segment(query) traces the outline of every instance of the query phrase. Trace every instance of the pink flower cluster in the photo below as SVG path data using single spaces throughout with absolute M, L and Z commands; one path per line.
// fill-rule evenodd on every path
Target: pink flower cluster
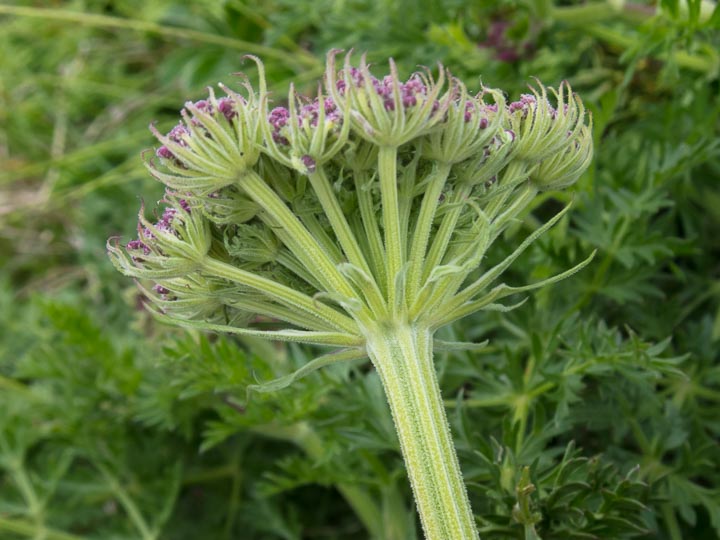
M 148 255 L 152 252 L 146 243 L 153 240 L 155 236 L 148 228 L 138 226 L 139 238 L 131 241 L 126 244 L 126 249 L 130 251 L 142 250 L 144 255 Z M 165 208 L 161 217 L 154 225 L 155 229 L 161 232 L 165 232 L 173 234 L 177 234 L 172 225 L 174 219 L 178 212 L 177 208 L 171 207 Z M 186 201 L 182 199 L 178 201 L 180 206 L 185 212 L 190 213 L 190 206 Z
M 228 122 L 232 122 L 238 115 L 233 99 L 228 97 L 224 97 L 217 100 L 217 110 Z M 180 123 L 169 131 L 167 135 L 168 139 L 184 147 L 188 147 L 185 138 L 190 136 L 191 132 L 186 125 Z M 207 100 L 200 100 L 193 103 L 192 107 L 204 113 L 214 115 L 216 111 L 211 101 Z M 182 165 L 170 149 L 163 145 L 156 150 L 156 156 L 163 159 L 175 161 L 177 165 Z M 196 118 L 191 117 L 190 121 L 192 125 L 198 127 L 202 126 L 202 122 Z M 182 113 L 193 115 L 186 106 Z
M 395 109 L 395 86 L 397 85 L 400 98 L 400 102 L 405 108 L 416 106 L 420 100 L 427 95 L 427 88 L 421 79 L 418 75 L 412 75 L 405 83 L 396 81 L 393 76 L 387 75 L 381 80 L 370 75 L 369 81 L 371 86 L 378 96 L 382 97 L 385 109 L 389 111 Z M 349 78 L 354 86 L 360 88 L 366 86 L 366 78 L 362 71 L 356 68 L 350 68 L 349 73 Z M 340 79 L 337 83 L 337 88 L 341 96 L 345 94 L 346 88 L 346 80 Z
M 521 111 L 524 119 L 530 110 L 536 105 L 537 101 L 535 96 L 530 94 L 522 94 L 518 101 L 512 102 L 508 105 L 508 110 L 511 114 L 517 111 Z
M 290 111 L 285 107 L 275 107 L 269 114 L 267 119 L 272 128 L 272 136 L 274 141 L 279 144 L 290 145 L 287 137 L 282 134 L 282 130 L 288 125 L 291 117 Z M 320 115 L 320 102 L 317 98 L 301 107 L 297 115 L 299 128 L 307 122 L 310 127 L 314 128 L 318 126 Z M 341 113 L 336 104 L 331 98 L 325 97 L 322 103 L 325 121 L 338 126 L 342 117 Z
M 497 112 L 497 105 L 485 105 L 483 111 L 479 111 L 474 101 L 469 100 L 465 102 L 464 120 L 467 124 L 471 121 L 476 112 L 479 114 L 482 112 Z M 479 123 L 479 127 L 484 130 L 489 124 L 489 119 L 485 116 L 480 116 Z

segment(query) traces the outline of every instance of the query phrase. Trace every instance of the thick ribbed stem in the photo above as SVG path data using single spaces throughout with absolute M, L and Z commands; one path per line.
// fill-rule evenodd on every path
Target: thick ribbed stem
M 429 330 L 408 324 L 389 324 L 377 327 L 368 332 L 367 351 L 381 378 L 394 420 L 407 470 L 425 535 L 428 540 L 470 540 L 479 538 L 451 435 L 432 358 L 432 335 Z

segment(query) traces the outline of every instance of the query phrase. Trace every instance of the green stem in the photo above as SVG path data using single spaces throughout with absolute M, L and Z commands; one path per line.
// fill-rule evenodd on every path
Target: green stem
M 38 538 L 42 538 L 45 540 L 87 540 L 83 537 L 51 529 L 44 526 L 40 527 L 37 525 L 21 519 L 13 519 L 0 516 L 0 531 L 6 531 L 27 537 Z
M 383 221 L 385 240 L 386 272 L 388 305 L 391 310 L 395 310 L 399 307 L 397 301 L 404 296 L 402 291 L 397 290 L 396 281 L 402 269 L 404 258 L 402 246 L 401 225 L 398 196 L 397 175 L 397 147 L 380 147 L 378 154 L 378 168 L 381 192 Z
M 138 507 L 118 480 L 106 467 L 98 464 L 97 466 L 108 484 L 111 490 L 122 506 L 133 524 L 136 528 L 142 540 L 156 540 L 157 534 L 151 531 L 147 523 Z
M 321 165 L 316 172 L 308 175 L 308 177 L 322 207 L 349 262 L 361 269 L 369 275 L 372 275 L 358 242 L 350 227 L 323 167 Z
M 262 314 L 291 324 L 303 329 L 315 331 L 329 331 L 331 332 L 337 329 L 322 320 L 311 316 L 307 313 L 299 313 L 297 309 L 293 309 L 282 305 L 276 305 L 271 302 L 239 297 L 239 299 L 229 298 L 223 299 L 223 303 L 228 306 L 248 312 Z
M 334 328 L 357 336 L 358 329 L 356 323 L 350 318 L 327 305 L 291 288 L 251 272 L 245 271 L 230 264 L 208 257 L 203 264 L 204 271 L 216 276 L 251 288 L 267 295 L 288 307 L 297 309 L 330 324 Z
M 249 172 L 239 180 L 239 185 L 268 215 L 278 226 L 276 233 L 298 259 L 309 268 L 316 268 L 318 277 L 328 292 L 339 294 L 348 298 L 356 298 L 356 293 L 347 281 L 338 270 L 335 264 L 296 216 L 285 204 L 276 193 L 257 173 Z
M 432 284 L 428 281 L 433 270 L 441 264 L 446 255 L 448 248 L 465 205 L 465 201 L 472 191 L 472 185 L 463 182 L 454 192 L 449 202 L 449 208 L 446 212 L 436 233 L 424 264 L 420 290 L 412 300 L 412 304 L 409 313 L 412 318 L 416 318 L 428 312 L 428 306 L 437 304 L 445 295 L 446 289 L 436 283 Z
M 441 264 L 447 250 L 448 245 L 455 231 L 455 227 L 464 207 L 464 202 L 471 192 L 472 187 L 469 183 L 464 183 L 455 189 L 456 190 L 449 203 L 450 207 L 444 216 L 440 226 L 434 238 L 425 263 L 423 272 L 422 281 L 427 280 L 432 270 Z
M 313 273 L 302 265 L 292 253 L 288 250 L 284 249 L 277 253 L 277 262 L 283 266 L 304 281 L 316 289 L 321 290 L 322 286 L 315 277 Z
M 392 414 L 423 529 L 428 540 L 458 540 L 479 538 L 451 435 L 432 358 L 432 333 L 427 329 L 400 323 L 391 324 L 368 330 L 367 351 L 381 378 Z
M 538 190 L 531 183 L 527 183 L 514 196 L 512 203 L 507 206 L 507 208 L 492 221 L 492 233 L 489 240 L 490 244 L 502 233 L 511 220 L 516 219 L 536 197 Z
M 148 21 L 85 13 L 63 9 L 54 9 L 0 5 L 0 14 L 5 14 L 70 22 L 74 25 L 83 25 L 110 28 L 115 28 L 150 33 L 167 37 L 186 39 L 202 43 L 217 45 L 229 49 L 239 50 L 245 53 L 257 54 L 269 58 L 274 58 L 286 63 L 290 68 L 297 70 L 299 64 L 303 64 L 307 67 L 318 68 L 318 60 L 310 54 L 296 52 L 294 55 L 288 55 L 287 51 L 261 45 L 251 42 L 186 28 L 167 26 Z
M 373 265 L 375 279 L 383 293 L 387 293 L 387 279 L 385 273 L 385 252 L 378 222 L 376 216 L 372 196 L 372 191 L 371 184 L 366 171 L 355 171 L 354 175 L 355 179 L 355 184 L 359 207 L 362 221 L 369 247 L 371 264 Z
M 446 259 L 453 261 L 459 259 L 458 264 L 465 264 L 468 257 L 462 258 L 463 252 L 473 258 L 484 256 L 484 252 L 504 230 L 508 223 L 519 215 L 534 199 L 538 191 L 532 184 L 528 183 L 516 192 L 514 187 L 506 189 L 500 193 L 488 203 L 484 211 L 487 218 L 491 223 L 487 239 L 482 243 L 479 238 L 474 244 L 473 250 L 469 251 L 458 246 L 454 250 L 452 246 L 447 250 Z M 428 309 L 433 309 L 437 304 L 450 300 L 462 286 L 469 273 L 459 273 L 445 278 L 437 284 L 436 289 L 444 291 L 442 295 L 435 295 L 434 302 L 428 304 Z M 514 185 L 521 181 L 525 174 L 526 166 L 521 163 L 513 163 L 508 168 L 505 175 L 510 185 Z M 514 196 L 511 203 L 505 208 L 506 201 L 512 196 Z
M 261 425 L 251 428 L 253 432 L 274 438 L 293 442 L 312 458 L 319 461 L 326 459 L 327 449 L 322 440 L 307 422 L 300 422 L 289 426 L 267 425 Z M 382 527 L 381 512 L 379 506 L 371 496 L 357 485 L 348 483 L 338 483 L 334 486 L 343 496 L 370 534 L 374 540 L 390 540 L 384 533 Z
M 407 297 L 411 303 L 417 293 L 420 286 L 424 261 L 431 230 L 440 197 L 452 165 L 445 163 L 438 163 L 427 186 L 421 205 L 414 232 L 409 257 L 409 264 L 407 284 Z
M 300 219 L 302 223 L 307 229 L 308 233 L 313 237 L 318 244 L 327 254 L 330 260 L 335 264 L 339 264 L 343 259 L 342 253 L 340 249 L 322 226 L 316 216 L 307 210 L 299 210 L 295 205 L 292 210 Z M 286 245 L 287 234 L 282 225 L 273 223 L 269 224 L 276 234 L 283 242 Z

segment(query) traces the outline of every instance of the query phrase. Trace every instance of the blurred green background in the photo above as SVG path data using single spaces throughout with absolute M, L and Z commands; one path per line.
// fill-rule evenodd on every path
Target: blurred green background
M 366 51 L 379 68 L 392 55 L 405 72 L 441 62 L 474 89 L 482 82 L 518 97 L 535 76 L 550 86 L 567 79 L 593 113 L 596 160 L 572 192 L 541 196 L 530 214 L 497 243 L 497 259 L 562 201 L 575 200 L 572 215 L 520 259 L 511 273 L 518 283 L 542 279 L 599 250 L 592 265 L 571 279 L 539 293 L 516 313 L 476 316 L 448 332 L 459 338 L 492 341 L 482 354 L 439 355 L 438 362 L 463 468 L 484 539 L 646 538 L 680 540 L 720 538 L 720 83 L 720 11 L 713 1 L 603 2 L 424 0 L 193 0 L 0 2 L 0 539 L 182 539 L 417 538 L 419 533 L 391 422 L 376 376 L 367 369 L 338 368 L 314 375 L 285 391 L 244 403 L 246 384 L 287 372 L 313 353 L 300 348 L 203 336 L 161 327 L 144 312 L 135 287 L 112 268 L 104 252 L 109 235 L 133 236 L 140 202 L 155 203 L 163 191 L 146 173 L 140 153 L 154 145 L 147 124 L 172 127 L 185 100 L 196 100 L 220 80 L 235 86 L 239 70 L 255 80 L 254 64 L 242 59 L 248 53 L 262 57 L 278 103 L 291 82 L 311 95 L 324 68 L 324 55 L 331 47 Z

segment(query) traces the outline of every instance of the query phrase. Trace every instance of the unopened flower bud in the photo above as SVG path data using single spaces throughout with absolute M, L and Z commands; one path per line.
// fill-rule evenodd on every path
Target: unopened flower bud
M 460 81 L 454 80 L 453 85 L 453 92 L 455 96 L 450 102 L 446 111 L 446 116 L 442 124 L 428 135 L 423 145 L 423 153 L 425 157 L 452 164 L 460 162 L 478 155 L 498 133 L 504 120 L 503 115 L 497 112 L 497 104 L 502 109 L 504 105 L 504 100 L 500 92 L 487 89 L 475 97 L 469 96 L 465 87 Z M 484 95 L 491 95 L 495 103 L 486 104 L 484 100 Z
M 567 136 L 565 148 L 558 151 L 555 155 L 543 160 L 530 176 L 530 181 L 539 189 L 543 191 L 561 189 L 572 185 L 588 167 L 592 159 L 593 152 L 592 139 L 592 125 L 588 126 L 582 126 L 578 133 L 573 136 Z
M 183 121 L 172 129 L 167 135 L 163 135 L 152 125 L 150 129 L 162 144 L 155 153 L 160 158 L 162 169 L 149 160 L 147 165 L 153 176 L 172 189 L 205 194 L 234 183 L 246 170 L 254 165 L 259 155 L 259 117 L 253 93 L 248 99 L 221 86 L 228 95 L 217 100 L 211 89 L 207 99 L 194 102 L 188 102 L 182 112 Z
M 331 51 L 328 55 L 328 68 L 326 72 L 326 90 L 342 110 L 347 109 L 355 133 L 367 140 L 381 146 L 397 147 L 416 137 L 429 132 L 444 119 L 451 97 L 449 90 L 441 95 L 445 81 L 445 73 L 441 70 L 436 82 L 426 74 L 416 73 L 404 82 L 400 80 L 395 63 L 389 60 L 391 74 L 380 80 L 374 77 L 369 70 L 365 56 L 362 57 L 360 69 L 350 66 L 350 54 L 346 56 L 344 69 L 338 74 L 335 67 L 335 57 L 338 51 Z
M 547 95 L 547 89 L 540 84 L 538 89 L 532 88 L 532 94 L 525 94 L 517 101 L 510 103 L 507 107 L 510 129 L 517 140 L 512 156 L 529 164 L 536 163 L 556 154 L 565 144 L 569 133 L 574 135 L 584 123 L 584 106 L 565 81 L 557 90 L 549 89 L 556 99 L 556 105 L 551 104 Z

